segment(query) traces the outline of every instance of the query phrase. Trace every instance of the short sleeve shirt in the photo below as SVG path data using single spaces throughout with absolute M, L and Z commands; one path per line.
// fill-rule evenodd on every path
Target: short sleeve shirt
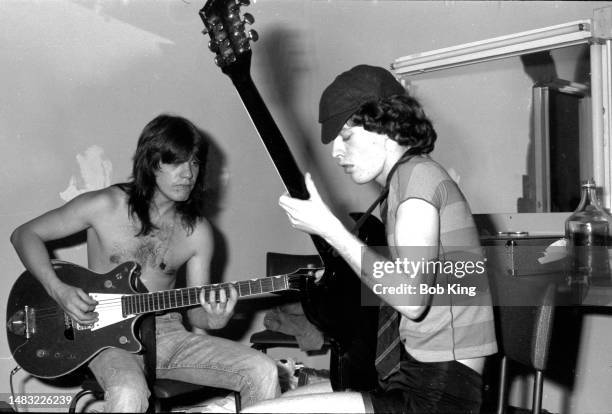
M 398 207 L 408 199 L 421 199 L 435 207 L 439 215 L 440 235 L 438 260 L 444 265 L 444 271 L 439 271 L 436 276 L 436 284 L 446 289 L 445 293 L 433 295 L 432 302 L 421 318 L 415 321 L 402 315 L 400 323 L 400 337 L 407 351 L 416 359 L 423 362 L 436 362 L 481 357 L 497 352 L 497 348 L 490 292 L 478 233 L 467 201 L 456 183 L 448 174 L 444 168 L 427 156 L 416 156 L 398 167 L 390 181 L 388 198 L 382 205 L 382 215 L 386 228 L 388 245 L 392 254 L 397 254 L 395 239 L 396 216 Z M 478 294 L 473 297 L 452 289 L 456 285 L 477 287 Z M 467 258 L 472 263 L 472 274 L 466 275 Z

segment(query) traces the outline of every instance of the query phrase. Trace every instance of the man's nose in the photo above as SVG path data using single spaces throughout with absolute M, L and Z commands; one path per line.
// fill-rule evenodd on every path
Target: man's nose
M 186 162 L 182 167 L 181 172 L 181 177 L 188 178 L 192 178 L 194 174 L 193 169 L 193 168 L 190 162 Z
M 332 157 L 335 158 L 339 158 L 344 157 L 345 153 L 345 149 L 343 139 L 339 136 L 334 139 L 332 146 Z

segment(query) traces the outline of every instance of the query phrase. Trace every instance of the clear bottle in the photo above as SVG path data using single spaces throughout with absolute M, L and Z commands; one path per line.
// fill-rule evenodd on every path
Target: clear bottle
M 581 199 L 577 208 L 565 222 L 565 234 L 567 239 L 570 262 L 570 270 L 573 275 L 574 280 L 587 282 L 598 280 L 611 280 L 608 249 L 611 244 L 612 217 L 599 205 L 596 193 L 596 186 L 592 178 L 583 183 L 581 187 Z

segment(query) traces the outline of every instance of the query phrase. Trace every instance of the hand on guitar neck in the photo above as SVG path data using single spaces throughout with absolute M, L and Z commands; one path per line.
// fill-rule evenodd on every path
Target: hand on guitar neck
M 322 199 L 309 172 L 304 175 L 307 192 L 311 195 L 309 199 L 304 200 L 293 198 L 288 194 L 282 195 L 279 199 L 279 204 L 286 212 L 292 226 L 297 229 L 307 233 L 321 236 L 328 242 L 334 233 L 344 229 L 343 225 L 331 211 Z
M 53 267 L 60 280 L 67 286 L 82 286 L 64 291 L 71 295 L 78 289 L 97 304 L 96 320 L 82 323 L 60 308 L 54 299 L 48 295 L 42 285 L 33 275 L 26 271 L 17 280 L 11 290 L 7 303 L 7 337 L 11 353 L 21 367 L 33 375 L 45 378 L 54 378 L 69 373 L 85 363 L 104 348 L 114 347 L 137 353 L 142 348 L 133 331 L 137 318 L 147 313 L 199 306 L 204 298 L 214 304 L 208 305 L 213 313 L 226 313 L 225 307 L 222 303 L 227 289 L 235 299 L 270 293 L 289 291 L 298 291 L 320 268 L 299 269 L 291 273 L 241 281 L 144 293 L 138 293 L 134 288 L 141 267 L 134 262 L 125 262 L 106 274 L 98 274 L 75 264 L 53 260 Z

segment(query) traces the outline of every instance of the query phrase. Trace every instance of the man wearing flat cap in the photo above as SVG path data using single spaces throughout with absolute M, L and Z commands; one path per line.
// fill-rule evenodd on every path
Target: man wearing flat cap
M 379 67 L 359 65 L 339 75 L 322 93 L 319 110 L 322 143 L 332 143 L 332 156 L 357 185 L 376 181 L 382 188 L 380 210 L 387 234 L 388 255 L 382 256 L 350 233 L 323 202 L 309 174 L 304 177 L 311 199 L 302 200 L 283 195 L 279 201 L 294 228 L 323 237 L 345 260 L 359 277 L 383 302 L 380 311 L 376 363 L 378 387 L 370 392 L 332 392 L 328 383 L 317 384 L 250 407 L 246 412 L 328 412 L 479 413 L 481 404 L 482 373 L 486 356 L 497 352 L 490 293 L 479 238 L 468 203 L 458 186 L 442 166 L 429 157 L 438 136 L 419 102 L 407 92 L 389 71 Z M 464 291 L 447 289 L 452 285 L 465 287 Z M 467 262 L 473 271 L 466 276 Z

